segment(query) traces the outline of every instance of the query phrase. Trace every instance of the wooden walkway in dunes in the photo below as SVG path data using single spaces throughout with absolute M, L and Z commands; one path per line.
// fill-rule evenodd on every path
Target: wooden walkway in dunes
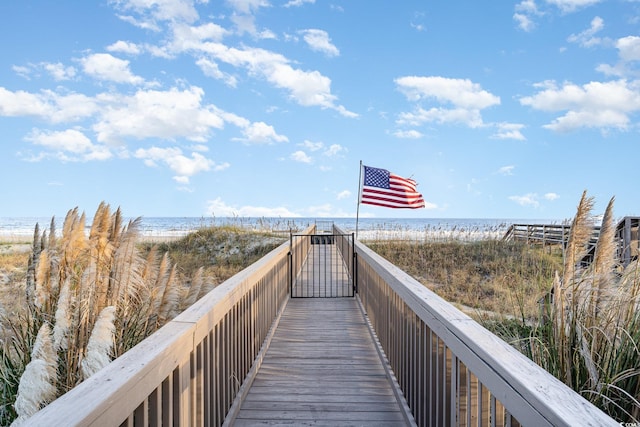
M 279 425 L 374 426 L 427 425 L 450 426 L 608 426 L 621 425 L 516 350 L 348 234 L 333 226 L 334 235 L 317 234 L 315 225 L 274 250 L 248 268 L 225 281 L 155 333 L 28 419 L 29 426 L 214 426 Z M 633 241 L 638 224 L 630 222 L 629 233 Z
M 388 426 L 412 425 L 405 415 L 405 404 L 387 370 L 367 325 L 365 317 L 354 298 L 306 298 L 289 300 L 262 363 L 234 421 L 233 426 L 266 425 Z

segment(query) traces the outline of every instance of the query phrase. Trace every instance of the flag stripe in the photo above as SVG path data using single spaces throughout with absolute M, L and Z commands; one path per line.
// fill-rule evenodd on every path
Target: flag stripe
M 384 169 L 375 168 L 364 166 L 364 177 L 360 199 L 360 203 L 392 208 L 425 208 L 425 203 L 423 197 L 417 190 L 417 184 L 414 180 L 401 177 L 391 173 Z
M 404 201 L 410 202 L 413 201 L 421 201 L 422 199 L 421 194 L 415 194 L 407 195 L 406 193 L 396 192 L 386 192 L 365 188 L 363 191 L 364 195 L 369 198 L 382 199 L 394 200 L 399 202 Z

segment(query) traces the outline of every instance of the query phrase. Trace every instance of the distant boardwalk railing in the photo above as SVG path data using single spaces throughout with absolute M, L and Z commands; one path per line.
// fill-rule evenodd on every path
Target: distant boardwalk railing
M 503 238 L 506 241 L 512 240 L 525 241 L 528 243 L 539 243 L 544 245 L 555 244 L 563 244 L 567 242 L 571 225 L 543 224 L 512 224 L 507 230 Z
M 356 240 L 355 244 L 358 295 L 418 425 L 423 426 L 614 426 L 619 424 L 529 359 L 395 266 Z
M 507 230 L 503 236 L 503 240 L 508 241 L 512 240 L 523 241 L 530 244 L 553 245 L 562 245 L 563 249 L 566 247 L 569 238 L 571 226 L 567 224 L 512 224 Z M 632 261 L 638 258 L 640 251 L 640 241 L 639 237 L 640 223 L 640 217 L 627 216 L 619 220 L 616 227 L 615 236 L 617 248 L 617 255 L 618 259 L 623 266 L 626 266 Z M 591 262 L 594 255 L 596 245 L 600 236 L 601 226 L 594 223 L 592 227 L 592 233 L 590 238 L 586 258 L 580 261 L 587 263 Z
M 512 224 L 505 233 L 503 240 L 514 240 L 525 241 L 528 243 L 538 243 L 543 245 L 566 244 L 569 238 L 571 226 L 567 224 Z M 593 225 L 591 243 L 594 244 L 598 239 L 600 231 L 600 226 Z

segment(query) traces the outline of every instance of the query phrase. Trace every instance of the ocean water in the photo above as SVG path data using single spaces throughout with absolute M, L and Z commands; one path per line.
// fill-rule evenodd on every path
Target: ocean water
M 511 224 L 553 224 L 562 223 L 562 220 L 544 219 L 494 219 L 472 218 L 361 218 L 356 222 L 356 218 L 257 218 L 241 217 L 225 218 L 203 217 L 141 217 L 140 232 L 145 237 L 167 237 L 182 236 L 201 228 L 222 225 L 233 225 L 251 229 L 284 232 L 302 230 L 315 223 L 320 230 L 334 224 L 347 233 L 357 233 L 358 239 L 368 239 L 397 238 L 401 239 L 446 238 L 475 239 L 501 237 Z M 52 218 L 24 217 L 0 217 L 0 237 L 16 237 L 20 238 L 33 236 L 35 227 L 38 223 L 41 230 L 49 228 Z M 55 230 L 61 231 L 64 220 L 55 218 Z M 86 222 L 88 229 L 93 221 L 89 217 Z

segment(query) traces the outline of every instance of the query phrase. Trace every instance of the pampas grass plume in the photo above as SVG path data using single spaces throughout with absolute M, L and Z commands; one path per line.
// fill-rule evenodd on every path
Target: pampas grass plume
M 115 306 L 108 306 L 101 310 L 100 314 L 96 322 L 88 342 L 86 355 L 81 364 L 83 376 L 86 379 L 110 363 L 115 329 L 114 321 L 115 319 Z
M 40 329 L 35 341 L 31 356 L 31 360 L 27 365 L 23 374 L 20 379 L 17 396 L 14 405 L 18 417 L 12 425 L 18 425 L 22 424 L 45 404 L 55 399 L 56 395 L 56 356 L 51 338 L 51 331 L 49 326 L 45 322 Z
M 53 345 L 56 350 L 67 350 L 68 344 L 68 339 L 67 335 L 71 324 L 70 289 L 68 280 L 63 283 L 58 300 L 55 316 L 55 324 L 53 330 Z

